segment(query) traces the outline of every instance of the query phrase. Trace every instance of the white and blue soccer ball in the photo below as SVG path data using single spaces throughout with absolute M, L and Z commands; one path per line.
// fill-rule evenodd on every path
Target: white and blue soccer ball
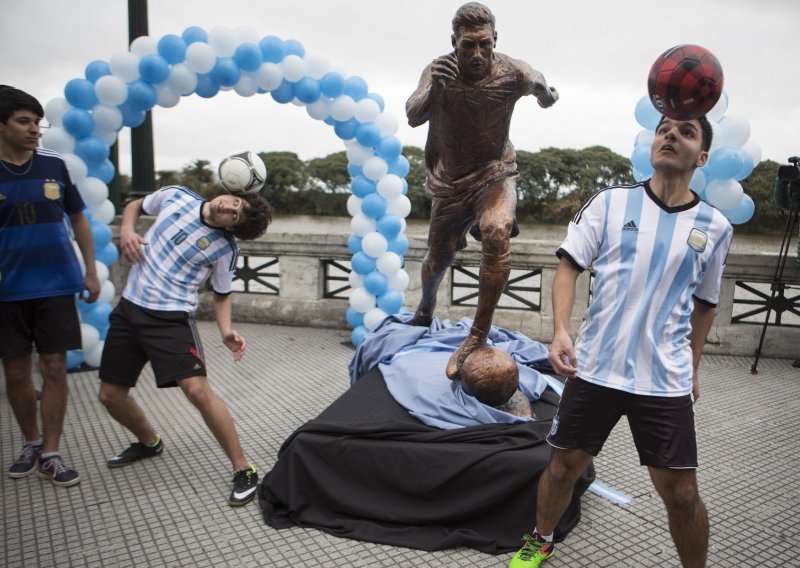
M 218 175 L 221 185 L 229 192 L 233 194 L 253 194 L 261 190 L 267 178 L 267 168 L 263 161 L 256 153 L 249 151 L 238 153 L 224 158 L 218 167 Z

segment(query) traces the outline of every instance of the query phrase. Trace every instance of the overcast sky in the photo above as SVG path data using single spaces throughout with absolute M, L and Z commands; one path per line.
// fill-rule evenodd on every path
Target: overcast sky
M 531 96 L 518 101 L 510 135 L 517 149 L 535 151 L 545 147 L 574 148 L 602 145 L 629 157 L 640 128 L 634 117 L 635 104 L 646 94 L 646 77 L 652 63 L 665 49 L 681 43 L 699 44 L 713 52 L 722 63 L 729 101 L 728 115 L 744 116 L 751 124 L 751 139 L 761 147 L 763 157 L 782 163 L 800 151 L 800 3 L 795 0 L 551 0 L 486 0 L 497 19 L 498 51 L 528 62 L 558 88 L 561 98 L 555 106 L 543 111 Z M 404 143 L 424 147 L 427 125 L 412 129 L 406 125 L 404 106 L 423 69 L 434 57 L 450 52 L 450 22 L 462 0 L 191 0 L 150 0 L 149 5 L 149 35 L 156 39 L 196 25 L 208 31 L 217 26 L 251 26 L 261 34 L 299 40 L 307 50 L 321 53 L 351 75 L 363 76 L 372 91 L 380 94 L 401 125 L 397 134 Z M 87 63 L 128 50 L 127 1 L 121 0 L 3 0 L 0 40 L 0 81 L 30 92 L 44 104 L 62 93 L 71 78 L 83 77 Z M 301 106 L 278 104 L 268 94 L 244 98 L 231 91 L 206 100 L 191 94 L 173 108 L 153 110 L 156 169 L 178 169 L 197 157 L 216 163 L 223 155 L 245 149 L 257 151 L 289 150 L 306 160 L 345 149 L 330 127 L 309 117 Z M 130 173 L 129 137 L 125 129 L 120 136 L 121 171 Z

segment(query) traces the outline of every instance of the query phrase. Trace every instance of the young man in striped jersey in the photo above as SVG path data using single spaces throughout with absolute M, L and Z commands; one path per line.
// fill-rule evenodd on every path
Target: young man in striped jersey
M 608 188 L 595 194 L 570 223 L 567 236 L 557 253 L 560 259 L 553 285 L 554 334 L 549 357 L 556 372 L 568 379 L 548 441 L 554 449 L 549 464 L 539 480 L 535 529 L 509 564 L 512 568 L 537 567 L 554 553 L 553 530 L 571 499 L 574 483 L 599 452 L 618 419 L 626 414 L 642 466 L 647 465 L 652 481 L 667 508 L 670 532 L 684 567 L 705 566 L 709 532 L 707 511 L 699 495 L 696 479 L 697 455 L 693 405 L 699 396 L 698 367 L 703 347 L 714 318 L 725 260 L 732 238 L 732 227 L 724 216 L 688 189 L 694 170 L 706 164 L 713 131 L 704 117 L 686 122 L 663 118 L 657 128 L 650 156 L 654 171 L 652 179 L 634 185 Z M 594 272 L 593 295 L 574 347 L 568 332 L 578 274 L 591 266 Z
M 222 195 L 207 201 L 183 186 L 167 186 L 126 206 L 123 212 L 120 233 L 120 249 L 132 266 L 120 302 L 110 316 L 110 326 L 101 361 L 99 398 L 113 418 L 133 433 L 139 440 L 107 462 L 112 469 L 162 454 L 163 442 L 130 393 L 144 365 L 150 361 L 158 388 L 178 386 L 197 409 L 231 463 L 234 471 L 233 488 L 229 498 L 230 506 L 241 506 L 253 500 L 258 479 L 256 469 L 245 457 L 233 420 L 224 403 L 209 386 L 201 342 L 194 317 L 200 285 L 208 279 L 214 294 L 214 311 L 223 343 L 238 362 L 245 353 L 247 342 L 232 327 L 230 297 L 238 252 L 236 238 L 252 240 L 263 234 L 271 220 L 271 208 L 264 198 L 254 195 Z M 135 223 L 141 214 L 158 216 L 143 238 L 135 232 Z
M 38 468 L 39 476 L 49 479 L 57 486 L 72 486 L 80 482 L 80 473 L 65 464 L 58 450 L 67 407 L 66 351 L 81 348 L 81 334 L 75 294 L 86 292 L 85 300 L 92 303 L 98 298 L 100 287 L 95 266 L 93 238 L 88 220 L 84 214 L 85 206 L 61 156 L 49 150 L 39 148 L 39 124 L 44 112 L 39 102 L 29 94 L 9 86 L 0 86 L 0 339 L 0 346 L 9 402 L 26 441 L 21 455 L 8 471 L 10 478 L 26 477 Z M 32 374 L 34 343 L 38 353 L 38 368 L 42 378 L 41 400 L 38 404 Z M 84 276 L 64 217 L 69 219 L 86 268 Z M 43 425 L 40 431 L 37 416 L 38 405 Z

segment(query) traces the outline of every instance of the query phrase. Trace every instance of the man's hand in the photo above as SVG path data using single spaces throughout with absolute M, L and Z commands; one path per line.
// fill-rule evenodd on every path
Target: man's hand
M 573 343 L 567 332 L 555 332 L 551 345 L 548 358 L 555 371 L 558 375 L 570 378 L 576 377 L 577 369 L 577 359 L 574 352 Z
M 548 108 L 555 104 L 555 102 L 559 99 L 559 95 L 555 87 L 552 86 L 546 89 L 542 89 L 541 93 L 536 94 L 539 106 L 543 108 Z
M 434 59 L 431 65 L 431 71 L 432 83 L 434 88 L 444 88 L 448 82 L 455 80 L 458 75 L 458 65 L 455 53 L 450 54 Z
M 80 297 L 87 303 L 93 303 L 98 299 L 101 287 L 96 273 L 90 274 L 87 273 L 84 279 L 84 291 Z
M 143 252 L 141 247 L 147 244 L 146 241 L 131 228 L 124 227 L 120 229 L 120 249 L 127 260 L 132 264 L 134 264 L 140 261 L 144 258 Z
M 224 345 L 233 353 L 234 361 L 239 361 L 245 355 L 246 347 L 246 340 L 238 334 L 235 330 L 232 330 L 222 337 Z
M 700 394 L 700 388 L 698 374 L 696 370 L 694 370 L 692 376 L 692 391 L 693 401 L 696 403 L 699 398 Z

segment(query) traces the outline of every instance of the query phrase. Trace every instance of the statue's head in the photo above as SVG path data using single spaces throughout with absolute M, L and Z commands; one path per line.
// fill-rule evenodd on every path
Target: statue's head
M 460 74 L 468 79 L 475 80 L 481 79 L 488 75 L 491 70 L 493 50 L 496 45 L 497 34 L 495 28 L 495 18 L 491 11 L 485 6 L 476 2 L 470 2 L 460 7 L 453 18 L 452 25 L 453 33 L 451 37 L 451 42 L 457 56 Z
M 519 387 L 519 371 L 515 360 L 506 352 L 500 349 L 492 347 L 482 347 L 470 354 L 465 361 L 461 370 L 461 378 L 464 389 L 481 402 L 490 406 L 500 406 L 506 403 Z

